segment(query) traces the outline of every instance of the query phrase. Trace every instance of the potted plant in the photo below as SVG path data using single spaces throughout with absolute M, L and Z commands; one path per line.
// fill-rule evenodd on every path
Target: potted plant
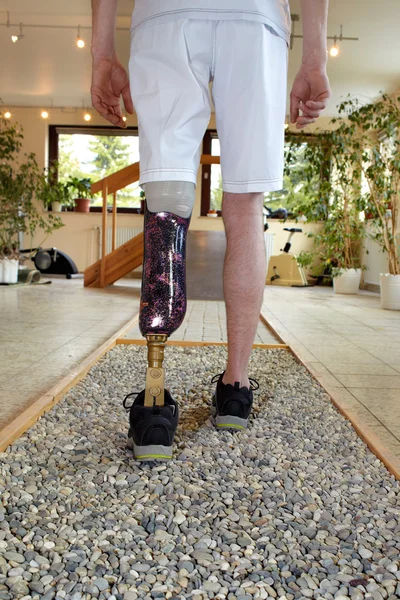
M 324 222 L 321 230 L 317 233 L 309 232 L 308 237 L 313 237 L 314 241 L 312 250 L 308 252 L 301 252 L 297 259 L 303 267 L 313 267 L 312 273 L 314 277 L 323 278 L 329 276 L 333 278 L 334 293 L 356 294 L 359 289 L 362 273 L 365 268 L 361 260 L 362 241 L 365 235 L 365 230 L 356 207 L 346 201 L 342 203 L 338 201 L 332 208 L 328 219 Z
M 90 206 L 90 202 L 93 196 L 91 192 L 91 180 L 88 178 L 84 178 L 80 179 L 76 177 L 71 177 L 66 184 L 68 190 L 74 201 L 75 205 L 75 212 L 89 212 Z
M 20 157 L 23 135 L 16 125 L 12 125 L 6 120 L 0 116 L 0 283 L 16 283 L 18 279 L 18 269 L 20 236 L 25 233 L 30 234 L 30 242 L 32 247 L 32 239 L 37 229 L 42 229 L 47 236 L 54 230 L 64 225 L 59 218 L 50 214 L 45 218 L 37 210 L 36 195 L 40 186 L 40 179 L 41 175 L 34 153 Z
M 37 197 L 41 200 L 45 208 L 51 207 L 51 212 L 61 212 L 63 207 L 71 204 L 69 190 L 66 184 L 57 180 L 57 172 L 58 168 L 56 163 L 53 163 L 42 175 L 39 179 L 39 184 L 37 193 Z
M 366 226 L 368 236 L 376 242 L 388 256 L 389 272 L 380 274 L 381 294 L 381 307 L 387 309 L 400 310 L 400 139 L 400 96 L 384 94 L 378 102 L 361 106 L 357 100 L 346 100 L 340 107 L 340 113 L 347 113 L 347 122 L 343 122 L 340 127 L 340 135 L 349 142 L 349 157 L 355 177 L 365 183 L 359 196 L 369 223 Z
M 313 276 L 324 279 L 328 274 L 332 279 L 335 293 L 358 293 L 362 272 L 365 267 L 361 262 L 362 241 L 365 234 L 364 224 L 360 217 L 362 207 L 360 197 L 360 186 L 350 165 L 348 145 L 338 130 L 321 132 L 317 135 L 304 134 L 290 134 L 286 157 L 286 174 L 289 175 L 294 165 L 301 166 L 302 195 L 294 205 L 295 213 L 312 222 L 321 222 L 322 228 L 317 233 L 311 232 L 306 235 L 314 239 L 312 251 L 299 253 L 298 262 L 304 267 L 311 267 Z

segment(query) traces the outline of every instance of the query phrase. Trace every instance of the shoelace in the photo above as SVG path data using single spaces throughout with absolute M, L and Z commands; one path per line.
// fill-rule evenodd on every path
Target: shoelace
M 250 389 L 253 391 L 259 389 L 259 384 L 255 379 L 251 378 L 249 378 L 250 385 Z M 221 373 L 214 376 L 213 377 L 211 381 L 212 384 L 217 383 L 219 379 L 223 373 Z
M 130 411 L 134 403 L 134 402 L 129 406 L 126 405 L 126 403 L 127 399 L 133 396 L 137 397 L 140 393 L 141 392 L 131 392 L 124 398 L 123 402 L 123 406 L 126 411 Z M 153 406 L 153 413 L 156 414 L 160 414 L 160 407 L 156 406 Z M 176 406 L 174 405 L 168 405 L 171 409 L 172 410 L 172 414 L 175 415 L 176 410 Z
M 126 402 L 129 397 L 133 396 L 137 397 L 138 396 L 140 392 L 131 392 L 133 393 L 129 393 L 124 399 L 123 402 L 123 406 L 126 411 L 128 411 L 132 408 L 133 404 L 133 403 L 128 407 L 127 405 L 126 407 Z

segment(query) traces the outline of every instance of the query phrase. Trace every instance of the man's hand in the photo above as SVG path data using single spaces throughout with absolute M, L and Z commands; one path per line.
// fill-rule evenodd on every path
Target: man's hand
M 93 59 L 91 92 L 92 104 L 99 114 L 112 124 L 122 128 L 126 127 L 121 110 L 120 97 L 122 96 L 125 108 L 129 114 L 133 114 L 133 104 L 131 96 L 128 76 L 126 71 L 117 58 L 106 58 L 97 59 Z
M 331 95 L 331 91 L 325 69 L 315 70 L 310 69 L 303 65 L 299 71 L 295 79 L 290 96 L 290 119 L 291 123 L 296 123 L 296 129 L 302 129 L 307 125 L 314 122 L 325 108 L 327 101 Z

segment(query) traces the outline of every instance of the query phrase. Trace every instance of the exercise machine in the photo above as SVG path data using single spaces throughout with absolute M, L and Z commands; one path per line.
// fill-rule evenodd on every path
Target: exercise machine
M 37 270 L 46 275 L 52 274 L 65 275 L 67 279 L 71 279 L 73 275 L 78 275 L 78 270 L 76 265 L 74 262 L 67 254 L 56 248 L 51 248 L 45 249 L 38 247 L 39 248 L 23 249 L 19 250 L 20 253 L 35 253 L 30 257 L 34 263 Z
M 281 254 L 271 257 L 269 261 L 266 282 L 267 285 L 274 285 L 298 287 L 313 287 L 308 282 L 303 267 L 298 262 L 296 256 L 290 252 L 292 244 L 292 239 L 295 233 L 302 233 L 303 230 L 299 228 L 284 228 L 284 231 L 289 231 L 289 236 L 284 248 L 281 250 Z

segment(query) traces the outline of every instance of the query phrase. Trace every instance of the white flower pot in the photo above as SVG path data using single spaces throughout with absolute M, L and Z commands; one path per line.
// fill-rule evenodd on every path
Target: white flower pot
M 61 212 L 62 210 L 62 203 L 58 202 L 52 202 L 51 204 L 52 212 Z
M 362 269 L 342 269 L 339 275 L 333 278 L 333 282 L 334 292 L 340 294 L 357 294 L 360 286 L 361 277 L 362 273 Z
M 0 260 L 0 283 L 17 283 L 18 279 L 18 266 L 19 262 L 18 259 L 11 259 L 5 258 Z
M 382 309 L 396 310 L 400 310 L 400 275 L 392 275 L 387 273 L 385 274 L 380 274 L 381 305 Z

